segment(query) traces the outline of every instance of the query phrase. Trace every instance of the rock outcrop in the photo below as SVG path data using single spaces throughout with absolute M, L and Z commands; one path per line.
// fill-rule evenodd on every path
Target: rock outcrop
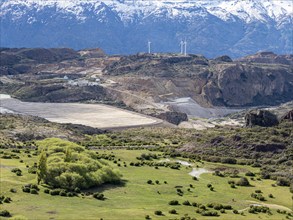
M 179 112 L 175 112 L 171 111 L 173 112 L 165 112 L 153 115 L 153 116 L 161 119 L 173 124 L 178 125 L 182 122 L 185 121 L 189 120 L 188 119 L 187 115 L 184 113 Z
M 245 117 L 245 121 L 246 127 L 251 127 L 255 126 L 268 127 L 278 125 L 279 123 L 277 116 L 270 112 L 266 110 L 252 110 L 246 114 Z
M 291 110 L 281 117 L 281 121 L 288 120 L 293 122 L 293 109 Z

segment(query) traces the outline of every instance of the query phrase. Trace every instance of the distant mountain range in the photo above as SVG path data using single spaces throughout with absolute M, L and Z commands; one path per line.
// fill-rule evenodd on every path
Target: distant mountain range
M 153 52 L 180 52 L 179 42 L 186 39 L 188 53 L 203 54 L 210 57 L 226 54 L 233 57 L 239 57 L 259 51 L 272 51 L 276 53 L 293 54 L 293 2 L 289 0 L 215 0 L 182 1 L 178 0 L 161 1 L 157 0 L 153 1 L 142 0 L 138 1 L 113 0 L 103 1 L 93 0 L 89 1 L 81 0 L 0 0 L 1 34 L 0 38 L 2 47 L 69 47 L 77 49 L 100 47 L 110 54 L 128 54 L 147 51 L 147 40 L 152 41 L 151 48 Z

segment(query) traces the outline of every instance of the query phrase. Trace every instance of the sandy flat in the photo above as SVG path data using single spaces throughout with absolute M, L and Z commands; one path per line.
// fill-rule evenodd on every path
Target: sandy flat
M 70 103 L 44 103 L 26 102 L 22 102 L 19 100 L 7 97 L 0 96 L 0 106 L 4 109 L 15 112 L 16 113 L 37 116 L 41 117 L 53 122 L 64 123 L 69 123 L 80 124 L 98 128 L 109 128 L 132 127 L 138 126 L 153 125 L 163 122 L 159 119 L 146 116 L 133 112 L 117 108 L 110 106 L 99 104 L 92 104 Z

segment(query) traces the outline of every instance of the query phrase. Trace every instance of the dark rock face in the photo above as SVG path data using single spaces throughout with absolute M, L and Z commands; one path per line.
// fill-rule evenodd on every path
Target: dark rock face
M 265 110 L 253 110 L 251 111 L 245 115 L 245 120 L 247 128 L 248 127 L 258 126 L 267 127 L 278 125 L 279 121 L 278 122 L 277 116 L 270 112 Z
M 173 124 L 178 125 L 182 122 L 185 121 L 189 120 L 188 119 L 187 115 L 185 113 L 177 112 L 163 112 L 165 113 L 161 113 L 157 115 L 153 115 L 153 116 L 161 119 Z
M 293 110 L 290 110 L 290 111 L 281 117 L 281 121 L 287 120 L 292 121 L 293 121 Z
M 225 55 L 223 56 L 221 56 L 214 59 L 215 61 L 222 62 L 233 62 L 233 61 L 229 56 Z
M 253 146 L 253 149 L 258 152 L 277 152 L 281 151 L 287 147 L 283 144 L 280 144 L 274 143 L 272 144 L 260 144 Z

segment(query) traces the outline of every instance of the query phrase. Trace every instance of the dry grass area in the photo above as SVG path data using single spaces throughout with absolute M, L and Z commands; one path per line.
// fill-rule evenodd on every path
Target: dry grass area
M 97 104 L 66 103 L 42 103 L 26 102 L 22 102 L 16 99 L 10 98 L 1 98 L 0 96 L 1 107 L 8 109 L 16 113 L 38 116 L 46 119 L 52 122 L 81 124 L 97 128 L 111 128 L 132 127 L 150 125 L 154 125 L 162 123 L 162 120 L 146 116 L 133 112 L 105 105 Z

